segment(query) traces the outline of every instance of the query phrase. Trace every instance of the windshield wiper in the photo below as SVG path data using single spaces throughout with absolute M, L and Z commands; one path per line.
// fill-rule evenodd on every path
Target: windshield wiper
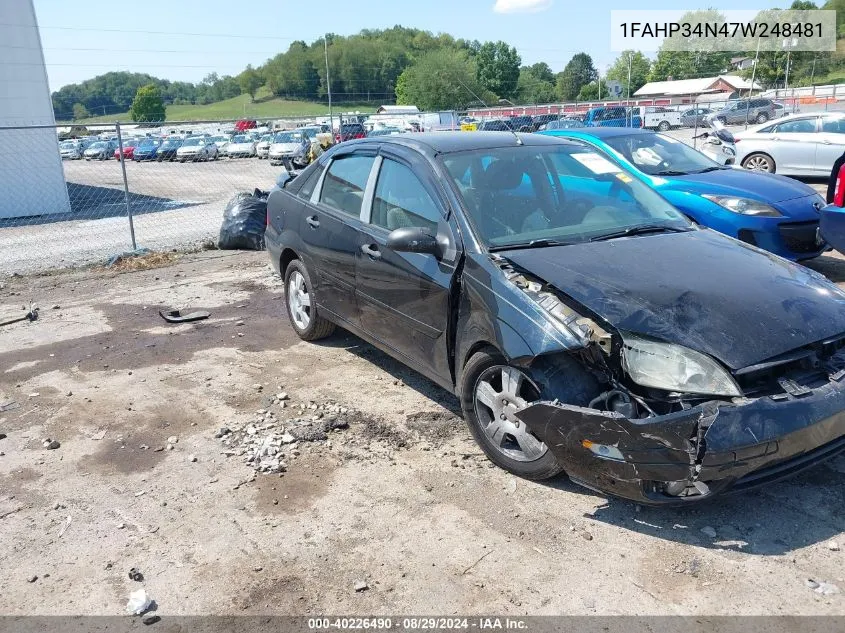
M 536 248 L 541 248 L 553 246 L 570 245 L 573 243 L 564 241 L 545 239 L 536 239 L 529 242 L 516 243 L 496 246 L 492 246 L 488 248 L 488 252 L 497 252 L 507 250 L 527 249 Z
M 602 241 L 636 235 L 641 235 L 651 233 L 669 232 L 673 233 L 686 232 L 693 229 L 686 227 L 679 227 L 661 224 L 642 224 L 618 231 L 599 235 L 591 238 L 590 241 Z
M 686 175 L 689 173 L 685 171 L 673 170 L 666 170 L 662 171 L 656 172 L 650 175 L 663 176 L 673 176 Z
M 704 169 L 692 172 L 692 173 L 697 174 L 707 173 L 713 171 L 726 169 L 730 169 L 729 167 L 717 166 L 711 166 L 704 168 Z

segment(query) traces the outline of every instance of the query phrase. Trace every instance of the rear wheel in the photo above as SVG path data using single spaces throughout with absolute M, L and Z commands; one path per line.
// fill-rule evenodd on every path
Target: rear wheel
M 757 115 L 756 120 L 757 123 L 760 124 L 767 122 L 769 118 L 767 114 L 762 112 Z
M 742 167 L 752 171 L 774 173 L 776 168 L 774 160 L 766 154 L 762 153 L 752 153 L 742 161 Z
M 327 337 L 335 331 L 335 324 L 320 316 L 317 308 L 310 276 L 307 270 L 300 260 L 293 260 L 288 266 L 285 272 L 285 300 L 288 317 L 294 330 L 301 339 L 311 341 Z
M 658 126 L 658 129 L 663 132 L 668 131 L 669 131 L 671 127 L 668 121 L 661 121 Z

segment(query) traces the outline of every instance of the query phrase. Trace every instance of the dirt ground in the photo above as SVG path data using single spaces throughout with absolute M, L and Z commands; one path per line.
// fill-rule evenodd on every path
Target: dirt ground
M 300 343 L 285 320 L 281 288 L 263 253 L 212 252 L 178 258 L 166 267 L 126 272 L 88 271 L 6 279 L 0 286 L 0 322 L 33 299 L 41 308 L 40 319 L 0 328 L 0 407 L 12 403 L 0 418 L 0 614 L 123 614 L 129 592 L 144 587 L 162 615 L 211 614 L 845 614 L 845 458 L 840 457 L 797 478 L 753 492 L 681 509 L 651 509 L 604 497 L 560 479 L 540 484 L 519 480 L 487 463 L 457 415 L 457 399 L 353 336 L 341 332 L 318 344 Z M 239 453 L 216 436 L 222 426 L 247 435 L 255 422 L 324 413 L 342 411 L 349 428 L 329 431 L 327 441 L 285 443 L 285 473 L 258 475 Z M 212 318 L 191 324 L 169 325 L 158 316 L 162 307 L 208 309 Z M 839 282 L 845 281 L 845 260 L 826 256 L 812 266 Z M 840 586 L 842 593 L 820 594 L 808 580 Z M 127 577 L 133 567 L 143 572 L 142 583 Z M 59 448 L 46 449 L 44 439 L 59 441 Z

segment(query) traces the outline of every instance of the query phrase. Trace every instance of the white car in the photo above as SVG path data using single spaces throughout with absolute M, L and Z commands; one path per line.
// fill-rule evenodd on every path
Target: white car
M 256 152 L 259 159 L 264 159 L 268 158 L 269 148 L 272 143 L 274 136 L 273 134 L 267 134 L 262 136 L 256 145 Z
M 227 146 L 226 152 L 229 158 L 246 157 L 256 156 L 256 142 L 247 135 L 245 134 L 233 136 L 231 141 Z
M 225 156 L 227 151 L 227 147 L 230 142 L 232 137 L 229 135 L 224 134 L 211 137 L 211 140 L 217 147 L 219 154 Z
M 63 160 L 75 160 L 83 158 L 83 153 L 82 145 L 77 141 L 65 141 L 60 144 L 60 155 Z
M 736 134 L 737 164 L 747 169 L 794 176 L 828 176 L 836 159 L 845 152 L 845 112 L 818 112 L 791 115 L 777 119 Z
M 209 137 L 199 136 L 186 138 L 176 152 L 176 159 L 181 162 L 192 161 L 200 161 L 217 160 L 219 153 L 217 146 L 213 143 Z
M 302 132 L 298 131 L 289 131 L 279 132 L 274 136 L 273 143 L 270 145 L 268 155 L 269 160 L 272 165 L 282 165 L 283 159 L 288 158 L 295 162 L 294 159 L 303 159 L 308 147 L 307 137 Z

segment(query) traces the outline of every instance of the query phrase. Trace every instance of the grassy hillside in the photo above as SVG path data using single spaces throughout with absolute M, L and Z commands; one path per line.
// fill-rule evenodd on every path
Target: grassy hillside
M 207 120 L 247 118 L 278 118 L 328 114 L 329 110 L 326 104 L 313 102 L 284 100 L 276 97 L 262 96 L 260 90 L 253 104 L 248 95 L 243 95 L 230 99 L 206 105 L 168 105 L 166 111 L 167 119 L 172 121 Z M 353 111 L 374 112 L 379 104 L 371 102 L 362 104 L 340 104 L 333 108 L 335 113 Z M 130 121 L 128 113 L 120 113 L 86 119 L 74 123 L 78 124 L 112 122 L 117 120 Z

